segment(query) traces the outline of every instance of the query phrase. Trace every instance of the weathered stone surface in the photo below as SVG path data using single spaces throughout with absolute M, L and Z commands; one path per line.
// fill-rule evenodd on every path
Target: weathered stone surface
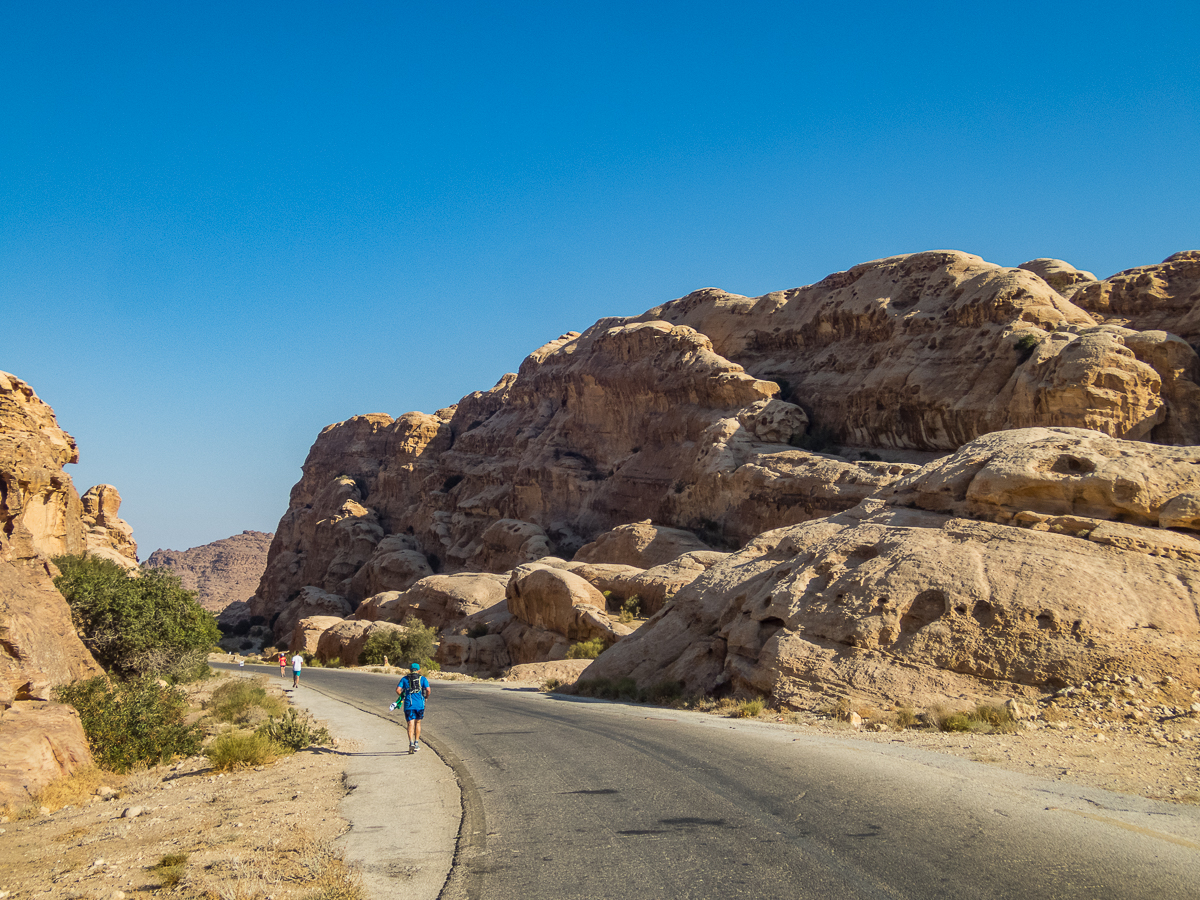
M 327 630 L 340 624 L 345 620 L 336 616 L 311 616 L 299 620 L 293 628 L 288 647 L 290 655 L 299 652 L 317 653 L 321 636 Z
M 651 616 L 658 612 L 668 600 L 710 568 L 727 558 L 730 555 L 707 550 L 685 554 L 668 563 L 653 567 L 629 579 L 626 586 L 631 592 L 629 596 L 636 595 L 641 601 L 642 615 Z
M 101 484 L 88 489 L 81 498 L 82 518 L 85 529 L 85 545 L 88 554 L 108 559 L 130 571 L 136 571 L 139 567 L 136 543 L 133 538 L 131 526 L 118 516 L 121 502 L 120 494 L 113 485 Z
M 1039 428 L 997 433 L 975 440 L 950 457 L 927 467 L 881 492 L 888 505 L 911 507 L 1003 523 L 1026 511 L 1052 516 L 1083 516 L 1147 526 L 1200 531 L 1200 447 L 1167 447 L 1112 439 L 1105 435 L 1080 429 L 1051 429 Z
M 1040 277 L 1063 297 L 1069 299 L 1083 287 L 1097 280 L 1096 276 L 1090 272 L 1078 270 L 1070 264 L 1061 260 L 1048 258 L 1039 258 L 1021 264 L 1018 268 L 1032 272 Z
M 182 551 L 163 549 L 155 550 L 146 562 L 147 567 L 168 567 L 179 576 L 184 587 L 197 593 L 197 598 L 202 607 L 216 614 L 223 613 L 232 603 L 243 603 L 253 596 L 264 571 L 272 534 L 246 530 L 240 534 Z
M 409 535 L 389 535 L 376 544 L 370 557 L 351 579 L 349 599 L 352 603 L 373 595 L 387 591 L 404 591 L 423 578 L 433 574 L 427 558 L 417 550 L 415 540 Z
M 598 635 L 591 633 L 589 613 L 603 614 L 606 606 L 604 596 L 585 580 L 567 571 L 536 564 L 530 564 L 514 569 L 506 589 L 507 610 L 515 617 L 528 625 L 553 631 L 573 640 L 585 640 Z
M 1087 285 L 1072 297 L 1072 302 L 1104 322 L 1120 325 L 1139 331 L 1164 331 L 1176 335 L 1191 344 L 1200 344 L 1200 251 L 1193 250 L 1174 254 L 1160 264 L 1133 268 L 1116 274 L 1099 282 Z
M 423 578 L 406 591 L 382 594 L 365 601 L 355 613 L 354 617 L 402 623 L 412 614 L 427 626 L 440 630 L 454 625 L 467 617 L 504 603 L 507 575 L 459 573 L 452 575 L 436 575 Z
M 576 562 L 613 564 L 646 569 L 672 561 L 686 553 L 713 550 L 690 531 L 654 525 L 649 520 L 620 526 L 600 535 L 592 542 L 581 548 L 573 557 Z
M 277 635 L 287 635 L 292 634 L 300 620 L 316 616 L 332 616 L 340 619 L 348 617 L 353 611 L 351 605 L 345 598 L 314 587 L 305 587 L 298 592 L 295 598 L 286 604 L 275 620 L 269 623 L 272 631 Z
M 69 477 L 63 471 L 64 464 L 78 462 L 78 452 L 73 438 L 58 426 L 53 410 L 39 399 L 32 388 L 14 375 L 0 371 L 0 530 L 5 535 L 6 557 L 13 560 L 43 558 L 48 560 L 63 554 L 81 554 L 85 547 L 82 506 Z
M 36 792 L 51 782 L 93 762 L 79 717 L 73 708 L 56 703 L 23 700 L 0 712 L 0 803 L 28 801 Z
M 437 660 L 444 670 L 496 675 L 505 670 L 511 665 L 511 660 L 506 642 L 501 634 L 491 634 L 473 638 L 467 635 L 452 635 L 443 637 L 438 649 Z
M 55 588 L 47 572 L 28 563 L 19 566 L 0 559 L 0 710 L 17 700 L 49 700 L 52 689 L 56 686 L 104 674 L 77 636 L 66 601 Z
M 1165 495 L 1192 483 L 1183 470 L 1197 450 L 1121 442 L 1095 433 L 1062 428 L 988 436 L 898 485 L 887 503 L 872 500 L 846 513 L 764 534 L 681 590 L 672 604 L 640 630 L 604 653 L 584 677 L 634 676 L 643 685 L 671 678 L 692 691 L 733 690 L 769 693 L 784 703 L 804 704 L 820 693 L 919 702 L 986 697 L 1095 679 L 1102 673 L 1140 672 L 1195 681 L 1200 654 L 1199 583 L 1194 579 L 1200 539 L 1160 529 Z M 1125 522 L 1104 521 L 1105 512 Z M 966 515 L 1012 522 L 979 521 Z

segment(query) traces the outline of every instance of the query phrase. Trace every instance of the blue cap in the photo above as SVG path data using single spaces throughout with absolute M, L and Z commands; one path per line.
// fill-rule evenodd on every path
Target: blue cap
M 418 671 L 420 668 L 420 664 L 415 662 L 413 663 L 412 663 L 410 667 L 412 671 Z

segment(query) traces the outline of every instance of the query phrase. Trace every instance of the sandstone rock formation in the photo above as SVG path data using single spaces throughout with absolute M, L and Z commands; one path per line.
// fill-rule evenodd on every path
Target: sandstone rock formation
M 102 483 L 87 490 L 81 498 L 82 518 L 85 529 L 85 545 L 87 554 L 108 559 L 132 572 L 139 568 L 137 546 L 132 535 L 132 528 L 118 515 L 121 503 L 120 494 L 114 486 Z
M 1167 448 L 1122 441 L 1078 429 L 1031 429 L 985 436 L 842 514 L 766 533 L 680 591 L 673 603 L 643 628 L 602 655 L 583 677 L 633 677 L 643 684 L 676 679 L 689 690 L 768 693 L 781 702 L 801 705 L 820 695 L 928 702 L 1011 694 L 1143 670 L 1195 683 L 1200 655 L 1200 586 L 1194 577 L 1200 549 L 1192 497 L 1200 480 L 1200 448 Z
M 27 799 L 49 781 L 91 761 L 80 723 L 74 711 L 48 701 L 55 686 L 104 673 L 76 635 L 67 603 L 53 586 L 51 556 L 83 552 L 85 545 L 83 507 L 62 465 L 78 460 L 74 441 L 58 427 L 53 411 L 38 398 L 31 387 L 14 376 L 0 372 L 0 801 Z
M 315 654 L 318 649 L 321 636 L 326 631 L 342 624 L 346 620 L 338 616 L 311 616 L 299 620 L 292 630 L 288 647 L 289 654 L 300 652 Z
M 82 506 L 68 475 L 63 472 L 64 464 L 78 462 L 78 452 L 73 438 L 59 428 L 53 410 L 39 399 L 31 387 L 11 374 L 0 372 L 0 521 L 4 526 L 8 558 L 16 560 L 41 558 L 48 559 L 64 554 L 81 554 L 85 548 Z
M 169 568 L 179 576 L 184 587 L 197 593 L 197 598 L 203 608 L 215 614 L 220 614 L 235 602 L 244 602 L 253 596 L 264 571 L 272 534 L 247 530 L 240 534 L 182 551 L 163 549 L 155 550 L 146 562 L 147 566 Z
M 436 575 L 423 578 L 406 591 L 390 591 L 373 596 L 358 607 L 354 614 L 354 618 L 402 623 L 411 615 L 427 626 L 438 630 L 453 625 L 470 616 L 494 607 L 505 600 L 508 577 L 501 575 L 461 573 L 452 575 Z
M 405 632 L 407 628 L 388 622 L 375 622 L 348 620 L 343 620 L 322 631 L 318 640 L 315 654 L 323 663 L 337 658 L 344 665 L 358 665 L 363 648 L 372 634 L 381 631 Z
M 616 564 L 644 569 L 670 562 L 687 553 L 712 550 L 690 532 L 679 529 L 654 526 L 650 519 L 639 522 L 623 525 L 598 536 L 595 540 L 581 548 L 574 556 L 574 560 L 579 562 Z
M 1018 268 L 1032 272 L 1037 275 L 1063 297 L 1069 299 L 1083 287 L 1098 280 L 1091 272 L 1082 271 L 1062 260 L 1046 258 L 1040 258 L 1021 264 Z
M 1134 268 L 1116 274 L 1100 282 L 1086 285 L 1072 298 L 1072 302 L 1106 323 L 1121 325 L 1137 331 L 1166 331 L 1193 345 L 1200 343 L 1200 251 L 1193 250 L 1174 254 L 1159 264 Z

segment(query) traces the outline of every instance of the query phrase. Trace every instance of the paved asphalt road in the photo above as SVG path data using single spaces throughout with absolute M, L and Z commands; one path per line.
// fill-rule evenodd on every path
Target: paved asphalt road
M 614 898 L 914 898 L 1072 898 L 1200 898 L 1200 810 L 1037 779 L 895 743 L 872 743 L 811 735 L 795 729 L 654 708 L 553 697 L 510 685 L 435 683 L 424 732 L 435 750 L 457 770 L 464 795 L 464 820 L 457 865 L 443 896 L 447 900 L 552 900 Z M 382 709 L 393 695 L 394 677 L 309 668 L 302 680 L 371 709 Z

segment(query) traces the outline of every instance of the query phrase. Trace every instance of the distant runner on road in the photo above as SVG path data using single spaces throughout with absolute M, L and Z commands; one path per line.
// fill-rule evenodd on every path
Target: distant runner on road
M 292 657 L 293 680 L 293 688 L 298 687 L 299 680 L 303 664 L 303 659 L 299 652 Z
M 420 673 L 420 664 L 413 662 L 410 673 L 402 678 L 395 690 L 400 699 L 392 707 L 402 706 L 405 717 L 409 743 L 409 754 L 418 752 L 421 727 L 427 700 L 431 694 L 429 680 Z
M 286 657 L 284 653 L 280 651 L 278 658 L 279 665 L 280 669 L 281 679 L 285 677 Z

